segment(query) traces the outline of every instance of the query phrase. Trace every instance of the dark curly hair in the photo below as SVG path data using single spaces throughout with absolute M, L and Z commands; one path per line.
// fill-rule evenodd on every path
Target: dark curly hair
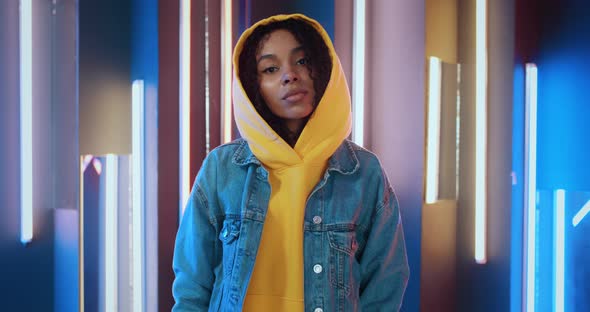
M 239 57 L 239 78 L 247 95 L 260 115 L 278 135 L 282 137 L 289 145 L 294 146 L 300 134 L 291 132 L 287 127 L 283 119 L 273 114 L 265 102 L 260 92 L 258 80 L 256 57 L 262 46 L 272 32 L 280 29 L 289 31 L 302 46 L 307 59 L 307 64 L 314 87 L 315 94 L 314 103 L 314 110 L 323 95 L 330 78 L 332 67 L 332 62 L 329 51 L 324 40 L 314 27 L 304 20 L 293 18 L 288 19 L 258 26 L 245 41 Z

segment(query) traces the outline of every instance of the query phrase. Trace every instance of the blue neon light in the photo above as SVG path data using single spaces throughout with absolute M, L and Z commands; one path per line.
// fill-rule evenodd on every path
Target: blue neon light
M 573 218 L 572 223 L 575 228 L 587 214 L 590 213 L 590 199 L 576 214 Z
M 554 222 L 555 260 L 554 273 L 555 271 L 554 282 L 554 312 L 564 312 L 564 271 L 565 267 L 564 263 L 565 235 L 565 191 L 561 189 L 555 192 L 554 205 L 555 209 Z

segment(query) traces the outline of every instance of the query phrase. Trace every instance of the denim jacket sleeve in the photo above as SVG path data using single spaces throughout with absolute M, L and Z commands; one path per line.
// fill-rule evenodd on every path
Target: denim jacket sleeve
M 401 219 L 397 199 L 386 178 L 384 178 L 385 186 L 382 197 L 379 201 L 368 236 L 366 246 L 360 261 L 361 272 L 360 295 L 360 304 L 363 311 L 399 311 L 409 276 L 409 270 Z
M 219 256 L 216 245 L 217 236 L 215 227 L 210 216 L 207 198 L 199 185 L 199 176 L 194 185 L 177 234 L 174 251 L 173 266 L 175 277 L 172 290 L 175 301 L 172 311 L 176 312 L 187 311 L 208 311 L 213 287 L 215 280 L 214 268 Z

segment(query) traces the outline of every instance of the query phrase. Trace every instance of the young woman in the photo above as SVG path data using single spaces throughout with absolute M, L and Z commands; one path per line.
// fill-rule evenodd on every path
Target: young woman
M 396 311 L 400 307 L 409 275 L 400 213 L 394 193 L 376 156 L 346 139 L 351 130 L 351 112 L 349 91 L 337 56 L 328 35 L 319 23 L 301 14 L 276 16 L 260 21 L 244 32 L 235 47 L 233 96 L 235 119 L 242 138 L 217 148 L 207 156 L 198 175 L 177 235 L 173 265 L 176 276 L 172 290 L 176 301 L 173 311 Z

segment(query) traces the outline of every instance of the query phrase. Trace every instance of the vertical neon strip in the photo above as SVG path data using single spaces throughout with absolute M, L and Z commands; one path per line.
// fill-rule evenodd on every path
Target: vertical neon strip
M 365 23 L 366 9 L 365 0 L 354 0 L 353 35 L 353 89 L 352 91 L 353 97 L 352 101 L 353 121 L 352 139 L 357 145 L 364 146 L 364 97 L 365 87 L 364 83 L 365 79 Z
M 584 217 L 590 212 L 590 199 L 576 214 L 573 218 L 572 221 L 572 225 L 575 227 L 579 224 Z
M 222 16 L 221 23 L 222 44 L 221 48 L 222 52 L 222 70 L 221 93 L 223 101 L 222 109 L 222 142 L 225 143 L 232 141 L 232 105 L 231 94 L 232 72 L 232 0 L 222 0 Z
M 20 31 L 20 136 L 20 189 L 21 211 L 21 241 L 24 245 L 32 240 L 33 234 L 33 173 L 32 128 L 33 124 L 32 119 L 32 5 L 31 0 L 21 0 L 20 5 L 20 17 L 19 21 Z
M 554 279 L 554 292 L 555 290 L 554 299 L 554 312 L 564 312 L 564 268 L 565 220 L 565 191 L 561 189 L 555 192 L 554 206 L 555 210 L 554 238 L 555 242 L 555 266 L 554 270 L 555 274 Z
M 180 128 L 180 195 L 179 212 L 181 218 L 190 193 L 190 107 L 190 75 L 191 61 L 190 57 L 191 49 L 191 37 L 190 29 L 191 25 L 190 21 L 191 17 L 191 4 L 190 0 L 181 0 L 180 15 L 180 69 L 181 73 L 180 82 L 180 114 L 179 118 Z
M 486 178 L 487 156 L 487 14 L 486 10 L 487 2 L 484 0 L 477 0 L 476 5 L 476 116 L 475 125 L 476 129 L 475 154 L 476 159 L 475 170 L 475 259 L 477 263 L 483 264 L 487 262 L 486 249 L 486 206 L 487 196 L 486 191 L 487 187 Z
M 439 163 L 440 143 L 440 121 L 441 99 L 441 83 L 442 75 L 440 58 L 430 56 L 429 75 L 428 117 L 427 156 L 426 191 L 425 203 L 434 203 L 438 198 Z
M 455 192 L 455 198 L 459 197 L 459 166 L 461 158 L 460 157 L 460 143 L 461 121 L 461 88 L 457 87 L 456 90 L 456 114 L 455 119 L 456 123 L 455 136 Z M 461 86 L 461 64 L 457 64 L 457 86 Z
M 118 307 L 118 277 L 117 262 L 118 256 L 117 252 L 118 246 L 117 240 L 118 234 L 117 216 L 118 206 L 118 159 L 116 155 L 110 154 L 106 156 L 106 169 L 105 175 L 106 183 L 105 216 L 105 227 L 104 231 L 105 235 L 104 239 L 105 245 L 105 300 L 105 311 L 117 311 Z
M 525 167 L 525 208 L 524 215 L 526 219 L 526 238 L 525 243 L 526 253 L 526 287 L 525 291 L 526 297 L 526 312 L 533 312 L 535 309 L 535 290 L 536 242 L 536 190 L 536 154 L 537 132 L 537 67 L 533 64 L 526 64 L 526 70 L 525 103 L 525 155 L 524 163 Z
M 84 273 L 84 216 L 85 209 L 84 204 L 84 173 L 87 167 L 90 162 L 91 155 L 86 155 L 84 156 L 80 156 L 79 197 L 78 231 L 78 275 L 79 273 L 78 286 L 79 312 L 84 312 L 84 303 L 85 299 L 84 294 L 85 293 L 84 282 L 85 278 Z
M 145 105 L 144 96 L 144 80 L 135 80 L 132 85 L 132 189 L 132 261 L 133 265 L 132 280 L 133 301 L 132 305 L 135 312 L 139 312 L 143 311 L 143 302 L 144 298 L 143 291 L 144 245 L 143 235 L 144 187 L 144 176 L 145 148 L 144 144 L 145 138 L 145 132 L 144 109 Z

